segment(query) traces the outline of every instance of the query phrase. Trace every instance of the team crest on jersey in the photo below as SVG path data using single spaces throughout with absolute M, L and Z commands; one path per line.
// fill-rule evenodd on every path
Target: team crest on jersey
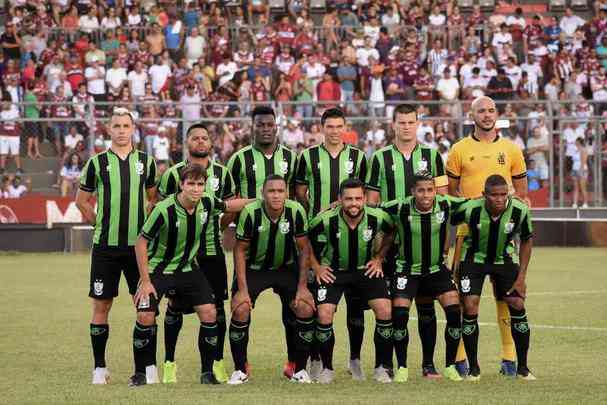
M 470 292 L 471 287 L 470 286 L 470 280 L 468 277 L 464 277 L 460 280 L 461 290 L 463 293 L 467 293 Z
M 362 234 L 363 239 L 365 242 L 369 242 L 373 237 L 373 230 L 370 228 L 368 228 L 363 231 L 363 236 Z
M 200 216 L 201 224 L 205 224 L 207 222 L 208 216 L 208 212 L 206 210 L 202 210 L 200 214 Z
M 497 163 L 501 165 L 505 165 L 506 163 L 505 158 L 505 154 L 502 152 L 501 151 L 498 155 L 497 159 Z
M 417 172 L 419 172 L 426 171 L 428 166 L 428 162 L 426 160 L 422 159 L 419 162 L 418 160 L 417 168 Z
M 94 292 L 95 295 L 99 296 L 103 294 L 103 290 L 104 284 L 102 280 L 100 280 L 96 279 L 93 284 L 93 288 Z
M 287 221 L 282 221 L 284 222 L 280 222 L 279 227 L 280 232 L 283 234 L 288 234 L 290 230 L 290 223 Z
M 218 177 L 214 176 L 213 176 L 209 179 L 210 185 L 211 187 L 214 192 L 217 192 L 219 189 L 220 182 Z
M 135 165 L 136 174 L 140 176 L 144 173 L 144 165 L 141 161 L 137 161 L 137 162 Z
M 442 224 L 444 222 L 445 218 L 445 213 L 444 211 L 440 211 L 436 213 L 436 219 L 437 223 Z
M 289 165 L 287 161 L 286 160 L 282 160 L 279 165 L 280 174 L 285 175 L 287 174 L 289 169 Z
M 504 233 L 509 234 L 513 231 L 515 224 L 511 221 L 507 223 L 504 228 Z
M 349 175 L 353 173 L 354 169 L 354 162 L 350 159 L 347 161 L 346 161 L 344 166 L 346 173 L 347 174 Z
M 397 278 L 397 283 L 396 288 L 399 290 L 404 290 L 406 287 L 408 281 L 407 277 L 403 276 L 401 276 Z
M 317 292 L 317 298 L 320 303 L 326 299 L 327 291 L 326 287 L 320 287 Z

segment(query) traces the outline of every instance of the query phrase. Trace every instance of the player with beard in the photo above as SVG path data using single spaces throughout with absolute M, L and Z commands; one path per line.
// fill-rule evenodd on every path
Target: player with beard
M 511 194 L 515 194 L 520 198 L 526 201 L 528 188 L 525 160 L 521 149 L 514 143 L 508 139 L 500 136 L 498 131 L 495 127 L 498 113 L 495 103 L 491 98 L 483 96 L 474 100 L 471 106 L 472 115 L 475 125 L 475 129 L 473 133 L 455 144 L 450 151 L 447 164 L 447 174 L 449 178 L 449 194 L 467 198 L 481 198 L 488 176 L 499 175 L 506 179 Z M 516 376 L 516 356 L 514 344 L 510 330 L 510 315 L 507 304 L 500 299 L 497 299 L 497 314 L 502 343 L 502 354 L 501 373 L 508 376 Z M 457 270 L 465 237 L 469 232 L 465 225 L 458 228 L 453 266 L 453 271 Z M 467 375 L 466 357 L 464 347 L 460 345 L 457 358 L 456 366 L 461 375 Z
M 226 382 L 228 378 L 223 359 L 224 343 L 227 326 L 224 305 L 224 301 L 228 298 L 227 287 L 227 272 L 222 242 L 223 229 L 235 218 L 234 214 L 222 214 L 218 210 L 208 222 L 201 240 L 200 249 L 197 255 L 198 268 L 202 271 L 212 287 L 217 315 L 218 333 L 217 356 L 213 365 L 213 373 L 220 382 Z M 206 170 L 207 178 L 205 191 L 216 198 L 226 201 L 234 198 L 234 182 L 230 173 L 226 167 L 211 159 L 209 155 L 213 145 L 207 127 L 202 123 L 197 123 L 189 127 L 186 135 L 187 141 L 188 159 L 177 164 L 168 169 L 162 176 L 159 182 L 158 188 L 160 195 L 164 198 L 180 191 L 181 174 L 188 164 L 198 164 Z M 165 346 L 165 362 L 163 366 L 163 383 L 175 383 L 177 379 L 177 366 L 175 362 L 175 350 L 178 338 L 183 322 L 183 313 L 191 313 L 191 308 L 178 308 L 169 298 L 169 303 L 164 320 Z
M 296 153 L 279 143 L 277 133 L 276 115 L 273 109 L 267 106 L 257 106 L 252 113 L 252 145 L 242 148 L 233 155 L 228 162 L 227 166 L 235 182 L 236 195 L 242 198 L 261 198 L 264 181 L 271 175 L 279 175 L 285 180 L 289 191 L 289 195 L 294 196 L 294 178 L 296 163 Z M 290 308 L 290 303 L 284 299 L 286 295 L 281 295 L 282 303 L 282 318 L 286 337 L 288 356 L 288 360 L 284 367 L 283 372 L 288 379 L 294 375 L 295 361 L 295 342 L 294 331 L 296 319 L 295 315 Z

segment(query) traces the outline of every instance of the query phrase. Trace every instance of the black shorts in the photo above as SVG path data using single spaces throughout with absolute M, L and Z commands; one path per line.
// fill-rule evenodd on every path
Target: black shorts
M 435 298 L 449 291 L 456 291 L 456 286 L 452 278 L 451 272 L 443 265 L 440 270 L 434 273 L 422 275 L 413 275 L 400 273 L 395 276 L 392 285 L 392 294 L 394 298 L 405 298 L 410 300 L 416 297 L 431 297 Z
M 335 281 L 330 284 L 322 284 L 318 286 L 315 297 L 317 305 L 326 304 L 331 304 L 338 305 L 343 293 L 347 291 L 351 292 L 353 296 L 358 297 L 365 302 L 375 299 L 385 298 L 389 300 L 390 296 L 386 281 L 382 278 L 368 278 L 361 270 L 356 272 L 335 272 Z
M 199 255 L 197 257 L 197 262 L 201 270 L 210 284 L 215 296 L 216 300 L 220 302 L 228 298 L 228 292 L 227 271 L 225 259 L 224 255 L 207 256 Z
M 197 270 L 193 270 L 188 272 L 172 274 L 151 274 L 150 278 L 159 298 L 150 297 L 149 301 L 144 300 L 140 302 L 137 308 L 138 312 L 157 312 L 159 302 L 165 295 L 172 300 L 176 308 L 193 308 L 200 305 L 211 304 L 215 304 L 215 298 L 213 292 L 209 283 L 201 272 Z
M 460 271 L 460 279 L 459 283 L 460 289 L 460 293 L 465 296 L 474 295 L 481 295 L 484 280 L 485 276 L 489 275 L 494 285 L 496 299 L 500 300 L 507 296 L 507 292 L 511 289 L 519 274 L 519 268 L 518 264 L 481 264 L 464 262 Z M 519 296 L 516 291 L 509 296 Z
M 298 273 L 291 267 L 278 270 L 251 270 L 247 269 L 246 274 L 249 296 L 253 305 L 260 294 L 264 291 L 270 288 L 283 299 L 290 301 L 294 299 L 297 292 L 298 280 Z M 232 296 L 238 291 L 238 286 L 236 276 L 233 281 L 232 290 Z
M 120 279 L 121 274 L 124 274 L 131 295 L 135 295 L 139 278 L 139 274 L 134 247 L 124 248 L 105 247 L 93 246 L 91 260 L 90 282 L 89 297 L 97 299 L 109 299 L 118 296 Z

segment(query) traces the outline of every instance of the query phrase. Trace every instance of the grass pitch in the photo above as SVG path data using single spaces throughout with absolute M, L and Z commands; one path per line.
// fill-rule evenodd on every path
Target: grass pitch
M 603 249 L 537 248 L 534 253 L 529 273 L 527 306 L 532 332 L 529 364 L 539 381 L 529 382 L 502 378 L 498 375 L 499 335 L 495 322 L 495 308 L 492 298 L 486 297 L 482 300 L 481 316 L 480 359 L 484 377 L 479 383 L 436 381 L 424 381 L 420 375 L 420 346 L 415 321 L 410 322 L 411 343 L 409 349 L 410 381 L 405 384 L 380 385 L 371 380 L 373 362 L 372 329 L 374 324 L 371 313 L 367 312 L 367 327 L 363 349 L 363 366 L 367 375 L 367 382 L 355 384 L 345 372 L 348 348 L 343 308 L 338 311 L 335 324 L 337 342 L 335 355 L 336 381 L 331 386 L 312 385 L 300 386 L 288 382 L 281 375 L 285 354 L 279 299 L 268 291 L 261 296 L 254 312 L 249 351 L 252 374 L 250 383 L 236 387 L 225 386 L 209 387 L 199 385 L 199 358 L 196 345 L 198 329 L 194 316 L 186 316 L 177 349 L 178 384 L 128 389 L 126 382 L 133 370 L 131 338 L 135 314 L 124 282 L 111 314 L 107 361 L 112 374 L 112 383 L 107 386 L 91 386 L 92 357 L 88 327 L 91 311 L 88 299 L 89 256 L 85 255 L 41 254 L 0 254 L 0 326 L 0 403 L 61 404 L 190 404 L 198 402 L 231 404 L 280 403 L 360 403 L 369 404 L 414 402 L 437 403 L 607 403 L 606 379 L 603 370 L 607 356 L 607 251 Z M 440 322 L 435 361 L 441 368 L 444 364 L 443 323 Z M 162 319 L 160 319 L 158 357 L 159 365 L 163 358 Z M 227 341 L 225 351 L 229 373 L 233 367 Z M 437 304 L 438 319 L 444 318 Z M 485 292 L 489 294 L 489 284 L 485 283 Z

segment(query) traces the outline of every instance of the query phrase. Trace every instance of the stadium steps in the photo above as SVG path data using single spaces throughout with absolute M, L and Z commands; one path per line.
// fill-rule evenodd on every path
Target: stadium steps
M 44 142 L 39 145 L 40 152 L 44 157 L 35 161 L 26 156 L 26 149 L 22 146 L 21 160 L 23 169 L 25 173 L 24 176 L 31 178 L 32 182 L 32 192 L 48 195 L 59 195 L 59 189 L 52 187 L 56 182 L 60 165 L 54 145 L 49 142 Z M 16 167 L 12 160 L 7 165 L 7 169 L 8 173 L 15 173 Z M 27 143 L 22 141 L 22 145 Z

